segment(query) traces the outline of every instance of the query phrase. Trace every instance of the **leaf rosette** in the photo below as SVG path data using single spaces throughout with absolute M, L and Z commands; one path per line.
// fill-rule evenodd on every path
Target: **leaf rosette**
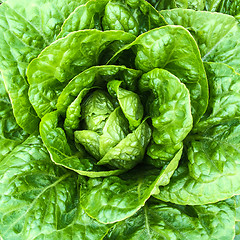
M 143 236 L 150 239 L 181 239 L 199 237 L 206 239 L 233 239 L 235 219 L 235 207 L 238 203 L 238 198 L 225 200 L 240 193 L 240 136 L 240 79 L 239 75 L 240 37 L 239 25 L 234 17 L 228 15 L 183 9 L 188 8 L 213 11 L 230 11 L 237 15 L 237 11 L 229 10 L 227 2 L 214 10 L 209 1 L 200 1 L 195 5 L 189 1 L 150 1 L 160 12 L 145 0 L 43 1 L 48 7 L 45 17 L 52 20 L 40 23 L 37 16 L 45 9 L 37 0 L 26 10 L 24 5 L 8 0 L 0 6 L 0 13 L 3 20 L 0 24 L 0 43 L 4 50 L 0 57 L 0 69 L 3 77 L 0 81 L 0 103 L 4 106 L 0 110 L 0 142 L 4 148 L 0 150 L 0 159 L 2 166 L 0 178 L 1 187 L 0 206 L 0 233 L 10 239 L 21 235 L 21 239 L 55 239 L 56 236 L 83 239 L 86 235 L 88 239 L 139 239 Z M 45 199 L 50 192 L 50 215 L 37 213 Z M 35 228 L 34 224 L 39 219 L 51 223 L 46 227 Z M 10 198 L 14 209 L 4 208 Z M 17 18 L 21 18 L 20 24 L 16 24 Z M 5 33 L 5 28 L 10 28 L 9 32 Z M 5 19 L 4 14 L 11 17 Z M 96 233 L 91 229 L 99 229 Z M 10 185 L 10 190 L 4 193 Z M 9 219 L 14 219 L 12 224 Z

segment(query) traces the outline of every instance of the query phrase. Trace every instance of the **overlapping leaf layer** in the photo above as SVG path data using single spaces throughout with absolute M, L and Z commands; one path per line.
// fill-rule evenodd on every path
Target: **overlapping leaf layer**
M 240 31 L 238 20 L 240 11 L 239 1 L 197 0 L 146 1 L 142 0 L 30 0 L 1 0 L 0 11 L 0 224 L 0 238 L 7 240 L 19 239 L 23 240 L 86 239 L 93 240 L 156 239 L 183 240 L 187 239 L 228 240 L 239 238 L 240 150 Z

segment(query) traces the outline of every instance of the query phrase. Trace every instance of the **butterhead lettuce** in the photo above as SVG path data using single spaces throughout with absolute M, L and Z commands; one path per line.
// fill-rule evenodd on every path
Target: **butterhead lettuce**
M 122 240 L 156 239 L 183 240 L 187 239 L 228 240 L 239 238 L 240 152 L 240 52 L 239 1 L 190 0 L 158 1 L 132 0 L 5 0 L 0 5 L 0 210 L 0 237 L 4 240 L 53 240 L 57 239 Z

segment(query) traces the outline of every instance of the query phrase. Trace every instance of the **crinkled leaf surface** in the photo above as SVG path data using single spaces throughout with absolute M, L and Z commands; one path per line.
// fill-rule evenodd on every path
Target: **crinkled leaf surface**
M 137 164 L 143 160 L 146 148 L 150 140 L 151 136 L 151 129 L 147 123 L 148 122 L 144 121 L 131 133 L 130 133 L 123 139 L 114 147 L 110 149 L 98 163 L 98 165 L 101 165 L 108 164 L 114 167 L 114 168 L 125 169 L 130 169 L 137 165 Z
M 114 0 L 108 1 L 110 0 L 90 0 L 84 5 L 78 7 L 69 17 L 64 23 L 59 37 L 65 36 L 69 33 L 75 31 L 84 29 L 95 28 L 101 30 L 122 30 L 133 34 L 138 35 L 151 29 L 162 26 L 166 25 L 166 22 L 156 9 L 153 8 L 150 4 L 143 0 Z
M 139 126 L 142 120 L 144 112 L 143 106 L 141 102 L 141 100 L 137 93 L 124 89 L 120 87 L 121 83 L 121 81 L 116 81 L 116 80 L 108 83 L 107 88 L 108 86 L 108 91 L 114 95 L 116 95 L 118 102 L 124 114 L 124 115 L 128 120 L 130 125 L 130 129 L 133 129 Z
M 0 44 L 1 48 L 0 61 L 0 69 L 4 77 L 5 84 L 13 106 L 13 112 L 18 124 L 23 128 L 30 133 L 34 131 L 38 124 L 39 120 L 28 99 L 28 84 L 26 80 L 26 70 L 29 63 L 33 58 L 37 57 L 40 52 L 55 39 L 56 35 L 60 32 L 60 27 L 69 14 L 80 4 L 85 1 L 59 0 L 61 1 L 55 0 L 51 1 L 47 0 L 42 1 L 38 0 L 32 0 L 30 5 L 28 0 L 21 0 L 17 1 L 13 0 L 9 0 L 0 6 Z
M 29 96 L 30 100 L 38 115 L 38 116 L 42 117 L 47 113 L 56 109 L 57 100 L 63 89 L 70 80 L 78 74 L 91 66 L 99 64 L 99 58 L 102 51 L 112 42 L 116 42 L 120 41 L 123 45 L 133 41 L 135 38 L 132 34 L 119 31 L 112 31 L 114 32 L 107 31 L 103 32 L 93 29 L 91 30 L 84 30 L 71 33 L 67 37 L 60 39 L 49 46 L 35 59 L 29 65 L 27 74 L 29 83 L 30 83 Z
M 178 26 L 165 26 L 147 32 L 141 35 L 134 41 L 119 51 L 110 61 L 112 64 L 120 54 L 124 54 L 124 50 L 131 49 L 135 52 L 135 64 L 137 69 L 147 72 L 156 68 L 164 68 L 179 78 L 187 87 L 190 93 L 193 117 L 195 122 L 199 122 L 198 121 L 205 111 L 207 107 L 208 97 L 208 87 L 206 75 L 200 55 L 198 47 L 195 41 L 188 31 L 182 27 Z
M 45 115 L 42 119 L 40 126 L 40 133 L 41 137 L 49 152 L 51 157 L 51 160 L 58 165 L 63 166 L 80 174 L 85 176 L 92 177 L 110 176 L 122 173 L 123 171 L 119 170 L 107 171 L 109 170 L 96 165 L 96 161 L 91 157 L 87 155 L 84 151 L 80 151 L 74 147 L 74 143 L 69 144 L 68 140 L 64 131 L 59 125 L 59 117 L 60 119 L 59 112 L 55 111 Z M 93 143 L 97 140 L 95 134 L 93 137 Z
M 5 239 L 18 239 L 22 240 L 41 239 L 96 239 L 100 239 L 105 235 L 108 230 L 109 226 L 101 224 L 88 217 L 79 204 L 79 185 L 78 176 L 72 172 L 68 172 L 52 163 L 47 152 L 40 139 L 35 136 L 31 136 L 25 142 L 18 146 L 8 155 L 1 161 L 0 178 L 0 235 Z
M 90 216 L 99 221 L 105 223 L 111 223 L 123 220 L 131 216 L 139 210 L 153 193 L 157 193 L 159 191 L 158 186 L 162 186 L 168 184 L 172 175 L 177 167 L 182 153 L 182 148 L 167 166 L 161 170 L 147 166 L 142 165 L 136 167 L 132 170 L 119 176 L 112 176 L 104 178 L 100 178 L 90 179 L 81 189 L 81 205 Z
M 170 184 L 160 189 L 160 193 L 156 197 L 165 201 L 169 201 L 180 204 L 199 205 L 214 202 L 228 198 L 236 194 L 240 194 L 240 179 L 239 175 L 240 167 L 240 155 L 239 151 L 240 137 L 240 124 L 239 120 L 232 120 L 234 121 L 208 128 L 201 134 L 191 136 L 188 151 L 188 156 L 189 164 L 186 158 L 182 159 L 188 166 L 185 164 L 178 168 L 171 180 Z
M 209 126 L 218 124 L 219 123 L 229 121 L 230 119 L 239 118 L 240 114 L 240 74 L 236 73 L 233 68 L 225 64 L 221 63 L 205 63 L 205 68 L 207 73 L 210 91 L 209 90 L 210 96 L 208 108 L 205 114 L 197 126 L 198 129 L 203 129 Z
M 199 125 L 194 129 L 185 142 L 188 160 L 184 156 L 184 163 L 179 169 L 173 177 L 171 183 L 160 191 L 159 198 L 181 204 L 204 204 L 225 199 L 240 193 L 239 177 L 240 157 L 239 147 L 240 141 L 240 127 L 238 106 L 239 84 L 239 75 L 232 68 L 221 63 L 205 63 L 206 68 L 209 81 L 210 90 L 209 108 L 204 117 L 200 120 Z
M 233 201 L 220 202 L 203 206 L 184 206 L 158 201 L 151 199 L 146 203 L 144 207 L 131 217 L 115 225 L 106 236 L 103 240 L 119 240 L 123 239 L 136 240 L 142 239 L 155 240 L 159 239 L 178 240 L 190 240 L 194 239 L 213 240 L 231 240 L 234 235 L 234 206 Z
M 203 61 L 214 62 L 221 62 L 227 64 L 231 66 L 237 71 L 239 71 L 240 65 L 239 59 L 240 55 L 240 46 L 239 42 L 240 36 L 240 28 L 235 18 L 231 16 L 218 13 L 203 12 L 184 9 L 175 9 L 171 10 L 161 11 L 161 13 L 169 24 L 181 25 L 190 31 L 193 36 L 197 42 L 198 46 L 200 50 Z
M 141 71 L 127 68 L 123 66 L 104 65 L 102 66 L 95 66 L 88 69 L 84 71 L 72 79 L 68 84 L 63 90 L 58 99 L 57 106 L 58 111 L 64 114 L 68 107 L 75 99 L 78 95 L 80 91 L 86 88 L 94 86 L 104 86 L 108 82 L 112 80 L 119 80 L 123 81 L 125 85 L 128 89 L 133 90 L 136 88 L 136 80 L 141 76 Z
M 175 152 L 181 148 L 174 147 L 183 141 L 192 128 L 193 122 L 191 112 L 190 97 L 189 92 L 185 85 L 177 78 L 166 70 L 157 68 L 144 74 L 139 82 L 140 90 L 149 92 L 154 95 L 153 100 L 149 97 L 149 108 L 148 110 L 151 117 L 153 129 L 152 143 L 148 147 L 148 155 L 155 159 L 167 160 L 166 158 L 166 154 L 159 154 L 161 149 L 166 148 L 175 148 Z
M 19 127 L 13 115 L 12 105 L 11 104 L 8 94 L 7 94 L 1 73 L 0 74 L 0 161 L 6 155 L 14 149 L 14 147 L 24 141 L 27 136 L 27 133 Z

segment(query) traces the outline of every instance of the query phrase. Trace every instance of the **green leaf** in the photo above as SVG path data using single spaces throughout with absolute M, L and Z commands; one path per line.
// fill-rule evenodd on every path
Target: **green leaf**
M 195 41 L 188 31 L 182 27 L 178 26 L 165 26 L 160 28 L 149 31 L 143 34 L 130 44 L 123 48 L 109 61 L 110 63 L 116 60 L 119 55 L 124 53 L 124 50 L 131 49 L 136 53 L 135 62 L 136 68 L 146 72 L 150 71 L 156 68 L 164 68 L 177 77 L 186 85 L 190 93 L 192 109 L 192 113 L 195 123 L 197 122 L 206 110 L 208 101 L 208 87 L 206 75 L 199 51 Z
M 181 9 L 175 9 L 171 10 L 161 11 L 161 13 L 169 24 L 181 25 L 190 31 L 192 35 L 196 40 L 202 56 L 202 60 L 206 62 L 221 62 L 229 65 L 238 71 L 240 67 L 240 63 L 238 60 L 240 56 L 240 46 L 239 42 L 240 36 L 240 28 L 237 21 L 231 16 L 223 14 L 206 12 L 199 12 L 191 10 Z
M 111 229 L 104 239 L 105 240 L 119 240 L 124 239 L 133 240 L 144 239 L 153 240 L 157 239 L 182 240 L 189 240 L 196 239 L 209 240 L 232 239 L 234 235 L 234 210 L 232 201 L 221 202 L 204 206 L 184 206 L 158 201 L 152 199 L 146 203 L 144 207 L 131 217 L 117 224 Z
M 209 126 L 218 124 L 219 123 L 229 121 L 230 119 L 239 118 L 240 116 L 240 74 L 236 73 L 231 67 L 222 63 L 205 63 L 205 68 L 207 73 L 209 84 L 210 91 L 209 97 L 210 97 L 207 111 L 197 126 L 198 129 L 203 129 Z
M 128 89 L 133 90 L 136 88 L 136 82 L 140 75 L 141 75 L 141 71 L 136 70 L 127 68 L 123 66 L 115 66 L 111 65 L 107 66 L 95 66 L 88 69 L 84 71 L 71 80 L 61 93 L 58 99 L 57 108 L 63 115 L 67 109 L 67 108 L 84 88 L 89 88 L 93 86 L 106 86 L 106 83 L 112 80 L 118 79 L 124 82 L 124 84 Z
M 84 151 L 80 151 L 76 149 L 71 141 L 67 139 L 66 135 L 64 131 L 60 126 L 60 119 L 59 113 L 57 111 L 46 114 L 42 119 L 40 125 L 40 134 L 42 139 L 50 154 L 52 161 L 56 164 L 67 168 L 76 172 L 81 175 L 91 177 L 96 177 L 109 176 L 119 174 L 123 172 L 122 170 L 117 170 L 109 171 L 95 164 L 95 160 L 87 155 Z
M 143 0 L 135 0 L 131 1 L 127 0 L 97 0 L 90 0 L 84 5 L 78 7 L 69 17 L 64 23 L 59 37 L 63 37 L 72 32 L 85 29 L 89 29 L 93 28 L 101 30 L 122 30 L 133 34 L 138 35 L 151 29 L 162 26 L 166 25 L 165 21 L 158 11 L 145 1 Z
M 83 130 L 79 131 L 75 131 L 74 134 L 75 138 L 75 142 L 82 144 L 88 153 L 92 156 L 97 160 L 98 160 L 101 158 L 100 151 L 100 145 L 99 141 L 100 139 L 100 135 L 94 131 L 90 130 Z
M 89 95 L 82 105 L 82 118 L 84 122 L 84 128 L 88 130 L 95 131 L 99 133 L 102 133 L 105 124 L 107 119 L 114 109 L 113 103 L 111 101 L 110 95 L 108 95 L 105 91 L 101 90 L 95 90 L 94 92 Z
M 64 128 L 67 133 L 69 137 L 73 137 L 73 130 L 76 130 L 79 126 L 81 114 L 81 104 L 85 95 L 89 92 L 90 88 L 86 88 L 81 91 L 80 92 L 76 98 L 69 106 L 66 113 L 66 117 L 64 121 Z
M 79 199 L 80 195 L 77 175 L 72 172 L 67 172 L 61 168 L 52 163 L 47 152 L 40 139 L 35 136 L 31 136 L 23 143 L 14 149 L 5 159 L 1 161 L 0 178 L 0 235 L 5 239 L 18 239 L 22 240 L 41 239 L 86 239 L 101 239 L 111 226 L 101 224 L 88 217 L 79 204 Z
M 239 7 L 240 1 L 238 0 L 230 1 L 232 0 L 224 0 L 223 2 L 222 0 L 220 4 L 219 2 L 219 9 L 218 7 L 217 11 L 227 14 L 237 17 L 239 17 L 240 11 Z
M 44 48 L 53 41 L 58 33 L 63 22 L 68 16 L 82 1 L 64 0 L 66 1 L 51 0 L 47 0 L 43 2 L 39 0 L 32 0 L 30 5 L 28 0 L 21 0 L 17 1 L 13 0 L 9 0 L 0 6 L 0 16 L 1 20 L 0 27 L 0 44 L 1 48 L 0 63 L 0 69 L 2 72 L 7 90 L 10 96 L 11 102 L 12 102 L 14 115 L 18 124 L 28 132 L 30 133 L 34 132 L 39 122 L 38 118 L 28 99 L 28 89 L 29 87 L 26 78 L 26 70 L 29 63 L 33 58 L 37 57 L 42 50 Z
M 184 163 L 175 173 L 171 180 L 170 184 L 165 187 L 160 189 L 160 193 L 156 197 L 164 201 L 170 201 L 179 204 L 197 205 L 211 203 L 232 197 L 233 195 L 240 194 L 240 178 L 239 174 L 240 168 L 240 155 L 239 151 L 240 141 L 240 124 L 239 120 L 232 120 L 232 121 L 214 126 L 206 129 L 205 131 L 189 137 L 188 150 L 188 161 L 184 157 Z
M 239 240 L 240 238 L 240 222 L 238 221 L 236 222 L 235 223 L 235 236 L 234 240 Z
M 75 31 L 87 29 L 96 29 L 103 30 L 101 24 L 102 26 L 102 21 L 101 19 L 104 13 L 104 11 L 106 4 L 110 1 L 108 0 L 89 0 L 84 2 L 86 2 L 86 4 L 78 6 L 69 16 L 63 24 L 61 28 L 61 32 L 59 33 L 58 38 L 61 38 L 66 36 L 70 33 Z
M 235 201 L 236 215 L 236 221 L 240 221 L 240 195 L 237 195 L 233 197 L 234 201 Z
M 162 149 L 171 149 L 175 148 L 174 154 L 181 148 L 181 144 L 192 128 L 193 121 L 191 113 L 191 108 L 189 91 L 183 83 L 181 83 L 179 79 L 167 71 L 165 70 L 156 68 L 142 76 L 139 83 L 141 91 L 148 91 L 154 95 L 153 98 L 149 98 L 149 112 L 152 122 L 153 129 L 152 142 L 148 147 L 148 154 L 151 158 L 163 160 L 166 160 L 166 155 L 165 153 L 158 155 Z M 174 157 L 170 155 L 168 161 Z M 177 144 L 180 148 L 176 148 Z
M 29 64 L 27 75 L 30 86 L 29 91 L 29 98 L 39 117 L 43 117 L 47 113 L 56 109 L 57 100 L 63 89 L 72 78 L 89 67 L 99 64 L 99 58 L 104 49 L 107 49 L 109 43 L 121 41 L 121 44 L 125 44 L 133 41 L 136 38 L 131 34 L 120 31 L 109 32 L 111 31 L 102 32 L 94 29 L 92 30 L 85 30 L 74 32 L 63 38 L 56 41 L 42 51 L 40 55 Z
M 129 131 L 128 127 L 128 123 L 121 110 L 119 106 L 110 114 L 103 129 L 103 133 L 100 137 L 100 153 L 102 157 L 112 148 L 114 147 L 122 140 L 126 137 Z
M 89 215 L 100 222 L 109 223 L 117 222 L 125 219 L 131 216 L 139 210 L 143 206 L 144 206 L 147 200 L 153 193 L 157 193 L 159 191 L 158 187 L 168 184 L 172 175 L 177 167 L 179 162 L 182 149 L 176 156 L 166 167 L 161 170 L 143 165 L 139 165 L 130 171 L 119 176 L 114 176 L 103 178 L 90 179 L 87 183 L 82 185 L 81 191 L 82 195 L 80 200 L 82 206 Z
M 186 164 L 180 167 L 170 184 L 160 191 L 159 198 L 166 201 L 170 201 L 181 204 L 204 204 L 217 201 L 228 198 L 240 192 L 239 177 L 240 157 L 239 150 L 240 137 L 239 139 L 240 127 L 239 120 L 240 114 L 238 110 L 239 96 L 239 75 L 230 67 L 222 63 L 205 63 L 208 77 L 210 89 L 210 93 L 209 106 L 207 111 L 185 143 L 188 150 L 188 163 L 185 158 Z
M 150 140 L 151 136 L 151 130 L 149 126 L 146 121 L 143 121 L 136 130 L 129 134 L 114 147 L 110 149 L 98 163 L 98 165 L 101 165 L 108 164 L 113 167 L 119 169 L 130 169 L 137 165 L 137 164 L 143 160 L 146 148 Z
M 131 91 L 126 90 L 122 88 L 120 88 L 121 82 L 122 81 L 116 81 L 116 80 L 108 83 L 107 88 L 108 86 L 108 91 L 112 94 L 116 95 L 117 99 L 122 110 L 125 116 L 128 120 L 130 125 L 130 129 L 133 129 L 139 126 L 142 120 L 144 111 L 140 98 L 137 94 Z
M 123 30 L 127 32 L 133 33 L 134 35 L 138 35 L 148 31 L 157 27 L 166 25 L 166 23 L 162 16 L 149 4 L 145 1 L 141 0 L 135 0 L 131 1 L 127 0 L 112 0 L 106 5 L 104 18 L 103 19 L 103 26 L 104 30 Z
M 13 112 L 11 103 L 8 94 L 7 94 L 1 73 L 0 74 L 0 147 L 1 145 L 0 152 L 0 161 L 9 153 L 13 150 L 15 146 L 19 145 L 22 142 L 27 138 L 27 134 L 24 130 L 19 127 L 13 115 Z

